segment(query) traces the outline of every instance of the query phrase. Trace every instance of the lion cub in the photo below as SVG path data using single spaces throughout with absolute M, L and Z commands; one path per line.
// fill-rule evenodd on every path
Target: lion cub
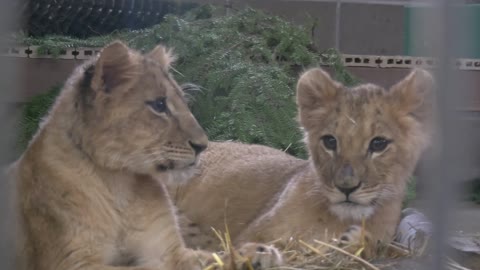
M 335 81 L 323 70 L 317 68 L 306 71 L 300 78 L 297 85 L 298 119 L 305 133 L 305 140 L 310 156 L 309 160 L 301 160 L 269 147 L 228 142 L 210 144 L 209 149 L 201 155 L 198 174 L 186 186 L 168 186 L 175 204 L 185 213 L 181 220 L 183 234 L 189 246 L 213 249 L 217 243 L 210 234 L 210 227 L 223 228 L 225 213 L 231 235 L 237 244 L 247 241 L 272 241 L 280 239 L 285 242 L 292 237 L 309 241 L 315 239 L 327 241 L 334 236 L 339 237 L 343 244 L 358 244 L 361 236 L 359 226 L 365 219 L 368 238 L 365 255 L 372 254 L 378 242 L 389 242 L 393 238 L 400 215 L 407 182 L 422 152 L 429 141 L 431 105 L 429 97 L 433 82 L 432 77 L 424 70 L 415 70 L 388 91 L 374 84 L 365 84 L 352 88 L 348 88 Z
M 130 49 L 121 42 L 114 42 L 103 49 L 99 57 L 79 67 L 69 79 L 47 118 L 21 157 L 14 165 L 11 172 L 17 186 L 19 219 L 20 223 L 18 269 L 33 270 L 128 270 L 201 269 L 200 259 L 209 259 L 211 255 L 186 248 L 180 234 L 169 197 L 164 188 L 164 180 L 179 181 L 188 176 L 195 166 L 198 156 L 207 146 L 207 136 L 189 110 L 181 90 L 168 71 L 173 56 L 163 47 L 159 46 L 144 56 Z M 280 257 L 271 247 L 251 243 L 243 247 L 243 253 L 255 263 L 259 260 L 269 260 L 273 266 L 279 263 Z

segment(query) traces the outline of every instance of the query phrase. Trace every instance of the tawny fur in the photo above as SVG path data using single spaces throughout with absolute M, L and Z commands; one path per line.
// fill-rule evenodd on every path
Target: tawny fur
M 164 180 L 182 181 L 179 176 L 188 176 L 195 166 L 198 153 L 207 146 L 207 137 L 189 110 L 184 100 L 182 91 L 168 71 L 172 56 L 161 45 L 144 56 L 130 49 L 120 42 L 114 42 L 103 49 L 99 57 L 77 68 L 68 81 L 48 116 L 24 153 L 12 168 L 12 176 L 17 186 L 19 222 L 18 270 L 109 270 L 202 269 L 198 259 L 207 259 L 211 255 L 186 248 L 179 231 L 171 202 L 164 186 Z M 160 110 L 151 103 L 159 98 L 164 100 L 167 110 Z
M 372 84 L 365 84 L 352 88 L 347 88 L 331 79 L 329 75 L 320 69 L 311 69 L 300 77 L 297 87 L 297 102 L 299 110 L 299 121 L 305 132 L 305 140 L 310 156 L 309 160 L 301 160 L 269 147 L 231 142 L 211 142 L 208 150 L 201 154 L 197 175 L 186 185 L 168 187 L 175 205 L 185 213 L 181 220 L 182 233 L 189 246 L 215 250 L 217 242 L 210 232 L 210 227 L 223 228 L 225 215 L 233 239 L 237 244 L 247 241 L 259 241 L 264 242 L 280 240 L 284 243 L 292 237 L 306 241 L 319 240 L 328 241 L 334 236 L 353 242 L 357 241 L 355 225 L 359 225 L 365 217 L 367 233 L 370 237 L 366 253 L 372 254 L 378 242 L 388 242 L 392 240 L 399 219 L 407 182 L 422 152 L 428 144 L 430 128 L 431 109 L 430 97 L 433 79 L 426 71 L 416 70 L 388 91 Z M 372 153 L 368 151 L 371 140 L 378 135 L 392 141 L 384 151 Z M 348 196 L 353 203 L 345 203 L 346 196 L 336 186 L 350 183 L 360 187 Z M 333 135 L 337 140 L 337 151 L 329 151 L 321 141 L 323 135 Z M 344 172 L 349 165 L 351 175 L 347 179 Z

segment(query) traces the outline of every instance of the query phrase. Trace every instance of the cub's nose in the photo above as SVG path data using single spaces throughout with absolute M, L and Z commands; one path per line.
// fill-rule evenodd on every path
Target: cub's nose
M 203 144 L 197 144 L 190 141 L 189 142 L 190 146 L 192 147 L 195 152 L 196 155 L 198 155 L 207 148 L 207 145 Z
M 334 181 L 335 187 L 340 191 L 346 195 L 347 197 L 361 186 L 361 182 L 355 175 L 353 167 L 349 164 L 348 163 L 343 166 L 339 172 L 339 174 Z
M 336 188 L 347 196 L 347 197 L 356 190 L 360 187 L 360 183 L 359 185 L 352 187 L 344 187 L 336 186 Z

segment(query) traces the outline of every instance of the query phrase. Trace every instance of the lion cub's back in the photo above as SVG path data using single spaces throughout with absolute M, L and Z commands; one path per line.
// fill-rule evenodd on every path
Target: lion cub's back
M 307 161 L 296 158 L 281 151 L 265 146 L 244 144 L 236 142 L 211 142 L 205 152 L 200 155 L 199 172 L 186 186 L 180 187 L 173 191 L 175 204 L 196 222 L 219 226 L 223 225 L 224 211 L 212 211 L 212 209 L 224 208 L 226 201 L 228 201 L 228 212 L 237 214 L 229 216 L 229 224 L 244 224 L 250 221 L 272 203 L 272 198 L 276 198 L 295 173 L 299 172 L 308 165 Z M 232 225 L 230 233 L 235 234 L 236 228 Z
M 287 174 L 300 165 L 306 163 L 306 161 L 294 157 L 280 150 L 261 145 L 250 144 L 246 144 L 238 142 L 211 142 L 206 150 L 200 157 L 200 166 L 203 175 L 222 173 L 227 173 L 236 175 L 245 173 L 250 174 L 250 172 L 256 176 L 260 174 L 271 175 L 272 171 L 275 173 Z

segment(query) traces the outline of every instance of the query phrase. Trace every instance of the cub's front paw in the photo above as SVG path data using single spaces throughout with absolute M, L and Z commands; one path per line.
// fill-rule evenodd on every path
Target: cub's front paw
M 339 246 L 343 247 L 348 246 L 359 246 L 363 243 L 362 236 L 362 229 L 360 226 L 356 225 L 352 225 L 342 234 L 340 235 L 339 242 Z
M 222 262 L 220 262 L 212 257 L 206 261 L 208 266 L 206 269 L 213 270 L 248 270 L 252 269 L 257 270 L 261 270 L 281 266 L 283 261 L 281 253 L 273 246 L 255 243 L 247 243 L 233 251 L 233 255 L 228 253 L 217 253 L 217 258 Z
M 373 249 L 372 243 L 372 239 L 370 234 L 364 230 L 362 230 L 362 227 L 357 225 L 352 225 L 342 234 L 340 235 L 339 242 L 339 246 L 344 248 L 347 251 L 353 254 L 357 253 L 361 248 L 363 253 L 361 253 L 363 257 L 369 257 L 372 255 Z
M 199 250 L 184 249 L 179 256 L 181 258 L 179 263 L 176 265 L 175 269 L 194 270 L 201 270 L 203 269 L 214 260 L 211 253 L 205 251 Z
M 272 246 L 262 244 L 254 243 L 245 243 L 238 251 L 239 255 L 247 261 L 241 261 L 237 263 L 237 269 L 250 269 L 248 264 L 250 263 L 253 269 L 257 270 L 264 269 L 281 266 L 282 264 L 282 256 L 278 249 Z

